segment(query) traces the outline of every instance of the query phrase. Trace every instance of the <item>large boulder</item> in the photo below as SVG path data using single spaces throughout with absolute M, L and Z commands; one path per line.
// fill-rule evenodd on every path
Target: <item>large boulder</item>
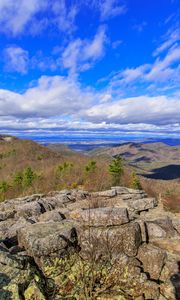
M 143 244 L 139 249 L 137 258 L 142 262 L 144 272 L 148 273 L 151 279 L 156 280 L 158 280 L 160 276 L 162 268 L 165 262 L 166 256 L 166 252 L 160 249 L 149 244 Z
M 68 221 L 63 221 L 59 223 L 59 222 L 38 223 L 27 226 L 18 230 L 18 242 L 20 247 L 25 249 L 27 254 L 35 259 L 42 256 L 48 257 L 49 256 L 55 257 L 59 256 L 70 248 L 77 247 L 77 237 L 76 230 L 73 223 Z
M 91 227 L 87 229 L 80 228 L 78 232 L 81 245 L 81 252 L 88 253 L 93 251 L 94 255 L 100 256 L 103 255 L 107 256 L 108 255 L 112 256 L 116 256 L 123 253 L 130 257 L 136 256 L 139 247 L 141 243 L 141 234 L 140 227 L 138 223 L 130 224 L 105 228 L 95 227 Z
M 124 224 L 129 222 L 128 213 L 127 209 L 125 208 L 102 207 L 100 208 L 82 209 L 78 209 L 70 213 L 70 218 L 81 221 L 83 225 L 92 226 L 115 226 Z
M 139 212 L 146 210 L 151 209 L 157 206 L 157 200 L 154 198 L 144 198 L 142 199 L 135 200 L 131 201 L 132 200 L 128 201 L 128 207 L 136 211 L 140 211 Z
M 146 221 L 146 225 L 148 237 L 149 240 L 151 240 L 159 238 L 170 238 L 176 235 L 176 232 L 174 228 L 171 220 L 169 219 L 171 218 L 165 218 L 161 219 L 157 219 L 152 221 Z
M 38 219 L 39 222 L 60 222 L 65 219 L 65 217 L 63 213 L 60 212 L 62 211 L 56 210 L 51 210 L 53 211 L 48 211 L 40 215 Z
M 15 255 L 11 255 L 11 254 L 5 251 L 0 251 L 0 299 L 5 300 L 17 300 L 26 299 L 24 300 L 37 299 L 43 300 L 48 299 L 45 297 L 46 293 L 46 287 L 47 285 L 44 279 L 39 272 L 38 268 L 36 266 L 30 258 L 26 256 Z M 32 285 L 31 293 L 32 297 L 28 299 L 25 295 L 29 292 L 28 285 Z M 37 295 L 40 298 L 36 298 Z
M 93 197 L 109 197 L 107 198 L 115 197 L 117 194 L 116 190 L 114 189 L 110 190 L 107 190 L 99 192 L 95 192 L 91 194 Z

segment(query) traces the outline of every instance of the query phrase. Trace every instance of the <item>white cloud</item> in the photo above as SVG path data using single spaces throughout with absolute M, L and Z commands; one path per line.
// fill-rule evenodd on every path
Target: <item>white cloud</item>
M 4 50 L 5 58 L 5 66 L 6 70 L 16 72 L 23 74 L 27 73 L 28 69 L 29 57 L 28 52 L 20 47 L 19 47 L 11 46 L 13 47 L 9 47 Z
M 104 129 L 131 130 L 146 130 L 144 131 L 152 130 L 156 131 L 167 130 L 172 130 L 177 131 L 179 127 L 179 120 L 180 102 L 177 94 L 175 97 L 159 96 L 153 97 L 145 96 L 119 99 L 113 98 L 111 94 L 96 92 L 88 88 L 84 89 L 80 85 L 76 80 L 69 77 L 65 78 L 60 76 L 48 77 L 43 76 L 39 79 L 35 86 L 28 89 L 22 94 L 17 93 L 6 90 L 0 90 L 0 127 L 13 130 L 24 130 L 32 129 L 36 132 L 37 128 L 45 130 L 61 129 L 62 130 L 73 129 L 77 130 L 82 129 L 86 130 L 95 129 L 100 130 Z
M 151 84 L 155 89 L 159 89 L 166 88 L 166 90 L 174 88 L 179 87 L 180 81 L 180 64 L 179 66 L 180 58 L 180 47 L 175 44 L 167 51 L 165 56 L 162 59 L 160 56 L 155 59 L 154 63 L 141 65 L 134 68 L 127 68 L 121 71 L 116 73 L 111 79 L 110 83 L 110 87 L 122 89 L 126 92 L 126 87 L 130 85 L 134 88 L 139 88 L 140 85 L 146 84 L 145 88 L 149 89 L 149 84 Z
M 169 98 L 165 96 L 150 97 L 146 96 L 141 96 L 139 97 L 135 97 L 122 99 L 111 102 L 96 105 L 92 107 L 86 111 L 86 115 L 88 119 L 95 122 L 104 121 L 108 123 L 126 124 L 130 123 L 161 124 L 168 124 L 179 123 L 180 102 L 178 98 Z
M 18 116 L 19 118 L 36 117 L 45 117 L 71 115 L 77 115 L 83 109 L 89 106 L 93 98 L 91 90 L 86 89 L 82 89 L 78 83 L 74 79 L 58 76 L 50 77 L 42 76 L 38 81 L 34 87 L 30 88 L 22 94 L 20 94 L 6 90 L 0 90 L 0 116 Z
M 24 32 L 30 32 L 32 35 L 37 34 L 49 26 L 56 26 L 60 31 L 69 32 L 73 31 L 75 28 L 75 22 L 76 16 L 79 11 L 79 6 L 73 3 L 68 3 L 64 0 L 8 0 L 0 0 L 0 31 L 4 32 L 9 33 L 15 36 Z M 36 15 L 44 11 L 48 12 L 48 18 L 41 15 Z
M 120 1 L 116 0 L 100 0 L 99 3 L 100 15 L 102 20 L 105 20 L 122 14 L 126 12 L 126 6 L 124 4 L 120 4 Z
M 35 14 L 45 8 L 47 4 L 46 0 L 16 0 L 17 1 L 11 0 L 0 0 L 0 30 L 3 31 L 13 33 L 11 34 L 16 35 L 22 32 L 25 28 L 27 24 L 32 18 Z
M 156 56 L 168 49 L 174 44 L 178 42 L 179 40 L 180 42 L 180 30 L 179 28 L 175 28 L 177 29 L 169 30 L 163 38 L 163 43 L 158 47 L 157 48 L 154 52 L 153 55 Z
M 54 22 L 55 22 L 61 31 L 68 32 L 66 31 L 70 32 L 74 30 L 75 28 L 75 19 L 77 15 L 78 11 L 78 7 L 75 3 L 68 6 L 67 8 L 66 1 L 64 0 L 60 0 L 62 1 L 57 0 L 59 1 L 53 1 L 52 6 L 52 11 L 54 12 L 55 16 Z
M 106 41 L 105 27 L 100 27 L 96 34 L 92 40 L 87 40 L 77 39 L 69 43 L 69 44 L 65 49 L 62 56 L 62 60 L 63 66 L 71 71 L 71 73 L 75 73 L 77 71 L 83 71 L 88 69 L 92 66 L 95 61 L 101 58 L 104 54 L 104 48 Z

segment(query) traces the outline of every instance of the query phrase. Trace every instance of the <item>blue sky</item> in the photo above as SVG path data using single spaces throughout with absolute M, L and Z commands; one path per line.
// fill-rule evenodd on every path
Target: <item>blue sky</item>
M 178 137 L 180 132 L 180 25 L 180 5 L 178 0 L 153 0 L 149 1 L 139 0 L 40 0 L 0 0 L 0 126 L 0 133 L 32 135 L 55 135 L 65 134 L 73 131 L 83 134 L 98 132 L 145 136 L 165 136 Z

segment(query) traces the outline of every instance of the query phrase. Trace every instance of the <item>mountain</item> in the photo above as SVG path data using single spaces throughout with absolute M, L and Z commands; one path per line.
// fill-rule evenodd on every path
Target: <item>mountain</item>
M 107 154 L 111 156 L 117 156 L 119 155 L 125 158 L 128 162 L 133 163 L 149 163 L 158 162 L 173 163 L 180 162 L 180 146 L 169 146 L 165 144 L 160 142 L 155 143 L 151 143 L 145 144 L 141 143 L 127 142 L 129 143 L 124 143 L 114 147 L 97 149 L 92 152 L 92 153 L 97 155 L 100 154 Z
M 97 159 L 96 171 L 92 179 L 91 174 L 85 171 L 86 167 L 93 158 L 71 150 L 64 146 L 58 147 L 58 152 L 56 146 L 48 148 L 30 140 L 25 140 L 10 136 L 6 136 L 0 135 L 0 200 L 38 192 L 43 193 L 58 189 L 73 188 L 83 184 L 85 188 L 94 189 L 102 188 L 108 185 L 109 181 L 108 172 L 108 167 L 109 161 L 100 157 Z M 101 179 L 105 173 L 103 184 Z

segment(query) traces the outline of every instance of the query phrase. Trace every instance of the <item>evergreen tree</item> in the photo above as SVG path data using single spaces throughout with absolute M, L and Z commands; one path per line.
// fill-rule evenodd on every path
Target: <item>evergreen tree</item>
M 109 171 L 112 177 L 112 184 L 114 185 L 118 185 L 120 184 L 123 173 L 124 173 L 123 160 L 121 157 L 117 157 L 116 159 L 115 157 L 109 166 Z
M 96 165 L 96 161 L 93 161 L 93 160 L 89 162 L 85 167 L 86 172 L 91 173 L 92 173 L 96 170 L 97 166 Z
M 0 200 L 4 200 L 5 198 L 5 193 L 8 191 L 9 187 L 8 183 L 6 181 L 2 181 L 0 184 Z
M 135 189 L 140 189 L 138 190 L 142 189 L 142 187 L 139 179 L 136 173 L 136 172 L 133 171 L 131 175 L 132 179 L 132 187 Z
M 32 186 L 33 181 L 35 180 L 36 176 L 35 172 L 33 172 L 33 171 L 29 166 L 23 173 L 23 178 L 22 183 L 23 187 L 27 187 Z
M 20 171 L 18 172 L 14 175 L 14 184 L 17 185 L 21 186 L 23 181 L 23 172 Z

